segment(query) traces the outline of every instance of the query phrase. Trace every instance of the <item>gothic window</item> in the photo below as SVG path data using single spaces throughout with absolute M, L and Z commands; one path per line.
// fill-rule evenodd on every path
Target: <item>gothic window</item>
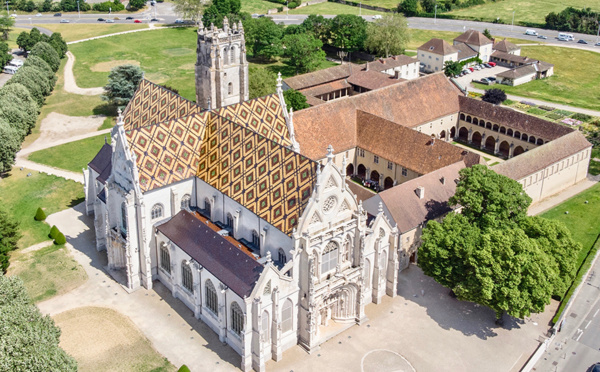
M 244 328 L 244 316 L 243 312 L 241 308 L 236 301 L 231 304 L 231 330 L 236 334 L 240 336 Z
M 229 64 L 229 52 L 227 47 L 224 48 L 223 57 L 223 64 L 225 65 Z
M 156 204 L 152 207 L 151 212 L 151 219 L 153 220 L 159 218 L 163 216 L 163 206 L 160 204 Z
M 345 244 L 344 257 L 344 261 L 349 261 L 351 258 L 351 251 L 352 247 L 351 246 L 351 242 L 349 237 L 348 236 Z
M 209 278 L 206 282 L 205 287 L 206 298 L 205 299 L 206 303 L 206 307 L 212 312 L 215 314 L 219 313 L 218 312 L 218 302 L 217 293 L 215 288 L 211 280 Z
M 402 176 L 407 176 L 407 169 L 403 167 L 402 170 Z
M 285 253 L 282 248 L 279 248 L 278 253 L 278 261 L 283 265 L 287 263 L 287 257 Z
M 233 225 L 234 225 L 233 221 L 233 217 L 229 212 L 227 215 L 227 223 L 226 221 L 227 227 L 228 227 L 232 229 L 233 229 Z
M 190 205 L 191 197 L 189 194 L 186 194 L 182 197 L 181 202 L 181 209 L 189 210 L 190 209 Z
M 208 217 L 210 218 L 211 216 L 211 207 L 210 200 L 207 198 L 205 198 L 204 203 L 204 208 Z
M 121 232 L 124 237 L 127 235 L 127 207 L 124 201 L 121 205 Z
M 170 274 L 171 273 L 170 254 L 167 247 L 163 245 L 160 250 L 160 266 L 165 272 Z
M 191 269 L 188 263 L 184 262 L 183 261 L 181 266 L 182 280 L 182 284 L 185 289 L 192 293 L 194 292 L 193 287 L 193 278 Z
M 365 156 L 364 153 L 364 149 L 360 149 L 359 147 L 358 151 L 358 155 L 361 157 L 364 157 Z
M 229 82 L 228 85 L 228 94 L 231 95 L 233 94 L 233 86 L 232 82 Z
M 321 269 L 321 274 L 324 274 L 336 268 L 338 259 L 338 243 L 331 241 L 326 246 L 322 256 Z
M 252 235 L 252 243 L 256 248 L 260 248 L 260 237 L 257 231 L 255 230 L 253 230 Z
M 374 163 L 378 164 L 379 162 L 379 157 L 376 155 L 374 155 Z
M 269 342 L 269 313 L 265 310 L 263 313 L 261 323 L 261 340 L 264 344 L 265 343 Z
M 293 304 L 291 300 L 287 299 L 284 304 L 282 310 L 282 333 L 285 333 L 291 331 L 293 327 Z

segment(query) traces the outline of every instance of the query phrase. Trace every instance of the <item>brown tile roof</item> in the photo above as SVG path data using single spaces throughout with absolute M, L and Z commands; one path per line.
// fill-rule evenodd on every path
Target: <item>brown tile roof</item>
M 288 78 L 284 80 L 284 83 L 294 90 L 299 90 L 346 78 L 350 75 L 352 71 L 359 71 L 365 66 L 351 63 L 346 63 L 344 64 L 317 71 Z
M 385 214 L 398 225 L 399 233 L 404 233 L 418 227 L 429 220 L 441 217 L 452 210 L 447 203 L 449 199 L 456 192 L 456 181 L 459 177 L 459 171 L 465 167 L 464 162 L 460 161 L 417 178 L 413 179 L 384 191 L 362 203 L 365 209 L 372 214 L 377 212 L 380 200 L 382 202 Z M 424 187 L 424 196 L 421 200 L 416 193 L 418 187 Z
M 419 174 L 426 174 L 462 160 L 471 163 L 479 163 L 480 156 L 441 140 L 432 141 L 430 136 L 362 111 L 357 111 L 357 146 L 381 157 L 403 166 Z
M 539 60 L 532 59 L 526 56 L 523 56 L 515 55 L 499 51 L 494 51 L 491 55 L 491 57 L 504 60 L 511 62 L 522 64 L 531 64 L 536 62 Z
M 335 81 L 319 85 L 304 89 L 299 91 L 306 96 L 313 96 L 313 97 L 329 93 L 343 89 L 347 88 L 351 88 L 351 85 L 344 80 Z
M 206 269 L 242 298 L 250 295 L 264 267 L 234 244 L 216 232 L 189 212 L 182 210 L 167 222 L 157 226 L 157 230 L 163 234 Z
M 363 70 L 352 74 L 347 80 L 349 84 L 361 87 L 369 90 L 373 90 L 392 85 L 397 84 L 402 81 L 406 81 L 406 79 L 396 79 L 395 77 L 382 72 L 375 71 L 369 70 Z
M 537 70 L 536 69 L 533 65 L 524 65 L 526 66 L 521 66 L 513 69 L 507 70 L 501 73 L 495 75 L 498 77 L 506 78 L 511 79 L 515 79 L 530 75 L 536 74 Z
M 557 139 L 512 158 L 491 168 L 498 173 L 516 180 L 520 180 L 532 174 L 583 150 L 592 146 L 587 140 L 584 135 L 578 131 L 574 131 Z
M 369 70 L 380 71 L 384 71 L 390 69 L 420 62 L 415 58 L 404 55 L 398 55 L 386 58 L 380 58 L 368 63 L 367 62 Z
M 516 45 L 510 42 L 505 39 L 502 39 L 504 40 L 498 42 L 493 45 L 493 50 L 496 50 L 501 52 L 508 53 L 512 51 L 518 50 L 521 48 Z
M 458 52 L 458 49 L 457 49 L 446 41 L 442 39 L 433 38 L 421 46 L 416 49 L 444 56 Z
M 463 60 L 475 57 L 477 56 L 478 52 L 473 49 L 469 46 L 465 44 L 459 44 L 454 46 L 457 48 L 458 52 L 458 60 Z
M 460 109 L 461 113 L 474 115 L 518 131 L 541 138 L 548 141 L 558 138 L 573 131 L 573 129 L 568 127 L 517 111 L 512 109 L 499 106 L 469 97 L 459 97 Z
M 348 179 L 346 179 L 346 183 L 351 193 L 352 193 L 357 196 L 356 197 L 358 201 L 364 201 L 372 197 L 377 194 L 375 192 L 367 188 L 363 187 Z
M 460 35 L 453 40 L 456 42 L 460 42 L 474 45 L 481 46 L 494 43 L 492 41 L 480 32 L 476 30 L 471 29 Z
M 326 102 L 320 105 L 299 111 L 294 116 L 294 123 L 296 138 L 300 145 L 300 149 L 302 154 L 312 159 L 322 159 L 326 154 L 326 148 L 330 143 L 336 151 L 342 151 L 356 147 L 356 110 L 362 110 L 407 127 L 413 127 L 447 115 L 458 113 L 459 109 L 457 97 L 463 93 L 441 73 L 436 73 L 417 79 L 402 82 L 398 84 L 357 95 Z
M 323 100 L 312 96 L 306 96 L 306 102 L 311 106 L 315 106 L 320 105 L 326 102 L 326 101 Z

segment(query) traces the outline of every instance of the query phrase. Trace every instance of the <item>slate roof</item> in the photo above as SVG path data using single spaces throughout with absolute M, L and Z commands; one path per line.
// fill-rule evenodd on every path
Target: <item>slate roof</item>
M 352 72 L 359 71 L 365 66 L 351 63 L 345 63 L 340 65 L 317 71 L 288 78 L 283 81 L 291 88 L 295 90 L 299 90 L 346 78 L 351 75 Z
M 442 39 L 433 38 L 424 44 L 417 48 L 417 49 L 444 56 L 458 52 L 457 48 L 446 41 Z
M 506 53 L 517 50 L 520 50 L 520 47 L 510 42 L 505 39 L 502 39 L 504 40 L 498 42 L 493 45 L 493 50 L 495 50 Z
M 449 199 L 456 192 L 456 181 L 459 177 L 459 171 L 467 166 L 463 162 L 459 161 L 420 177 L 408 181 L 384 191 L 363 202 L 364 208 L 370 213 L 376 213 L 381 200 L 385 214 L 398 225 L 399 233 L 405 233 L 418 227 L 429 220 L 441 217 L 452 210 L 447 203 Z M 415 191 L 419 186 L 424 188 L 424 198 L 420 199 Z
M 477 99 L 461 96 L 459 99 L 461 113 L 474 115 L 507 127 L 548 141 L 556 139 L 572 132 L 573 129 L 565 126 L 507 108 L 491 104 Z
M 407 79 L 398 79 L 391 75 L 381 72 L 371 70 L 369 65 L 369 70 L 365 70 L 359 71 L 353 74 L 347 78 L 349 84 L 372 90 L 378 89 L 387 86 L 393 85 L 406 80 Z
M 112 146 L 106 143 L 105 143 L 100 150 L 88 165 L 92 169 L 97 173 L 98 173 L 98 177 L 96 179 L 102 183 L 105 183 L 107 178 L 110 174 L 112 167 Z
M 520 180 L 551 165 L 587 148 L 591 148 L 592 144 L 588 142 L 584 135 L 577 131 L 576 130 L 550 142 L 521 154 L 491 168 L 498 173 L 516 180 Z
M 480 32 L 476 30 L 470 29 L 465 32 L 454 39 L 455 42 L 459 42 L 474 45 L 481 46 L 494 43 L 492 41 Z
M 469 166 L 481 163 L 481 156 L 441 140 L 432 140 L 430 136 L 359 110 L 357 116 L 357 146 L 420 174 L 426 174 L 463 160 Z
M 168 221 L 156 227 L 157 229 L 212 274 L 218 278 L 235 293 L 243 298 L 250 295 L 264 268 L 261 264 L 252 258 L 237 246 L 220 235 L 188 211 L 182 210 Z
M 357 110 L 361 110 L 410 128 L 420 125 L 444 116 L 459 113 L 458 96 L 462 94 L 458 88 L 453 84 L 440 72 L 416 79 L 401 82 L 390 86 L 349 97 L 344 97 L 302 110 L 294 114 L 294 125 L 296 137 L 302 154 L 312 159 L 320 159 L 325 157 L 327 145 L 331 144 L 336 152 L 356 147 L 357 142 L 356 133 Z

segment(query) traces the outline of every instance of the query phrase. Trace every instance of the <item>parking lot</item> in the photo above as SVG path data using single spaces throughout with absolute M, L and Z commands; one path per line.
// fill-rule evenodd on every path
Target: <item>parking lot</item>
M 496 74 L 509 70 L 509 68 L 503 67 L 497 65 L 497 66 L 490 68 L 485 68 L 481 70 L 476 70 L 469 74 L 463 76 L 459 76 L 456 80 L 464 87 L 470 87 L 471 80 L 479 80 L 485 77 L 491 77 L 489 76 L 495 77 Z

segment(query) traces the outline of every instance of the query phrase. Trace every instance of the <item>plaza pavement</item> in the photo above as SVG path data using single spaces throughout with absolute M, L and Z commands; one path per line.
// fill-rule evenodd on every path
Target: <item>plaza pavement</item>
M 308 355 L 298 345 L 285 352 L 281 362 L 268 361 L 267 366 L 268 371 L 313 371 L 321 369 L 329 371 L 413 371 L 427 372 L 432 371 L 477 371 L 483 369 L 490 371 L 516 371 L 522 366 L 538 345 L 538 341 L 546 332 L 557 305 L 554 301 L 544 313 L 523 321 L 508 319 L 504 328 L 496 327 L 494 312 L 487 308 L 451 298 L 448 291 L 423 274 L 415 265 L 399 274 L 399 296 L 393 299 L 385 296 L 381 305 L 370 304 L 366 308 L 366 315 L 370 320 L 360 326 L 354 326 L 322 345 L 318 352 Z M 47 222 L 58 227 L 67 237 L 69 248 L 75 258 L 84 268 L 89 278 L 87 282 L 69 293 L 50 299 L 39 304 L 42 313 L 52 315 L 82 306 L 98 306 L 109 307 L 129 317 L 151 342 L 155 349 L 177 366 L 186 364 L 194 371 L 224 371 L 237 369 L 242 359 L 230 348 L 220 343 L 216 334 L 201 322 L 194 318 L 192 312 L 179 301 L 173 298 L 163 285 L 157 282 L 152 290 L 140 289 L 129 294 L 105 271 L 106 257 L 95 250 L 93 226 L 93 217 L 85 216 L 83 203 L 75 207 L 49 216 Z

